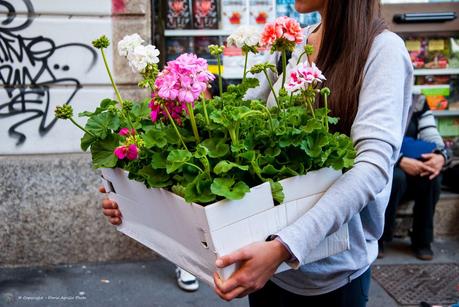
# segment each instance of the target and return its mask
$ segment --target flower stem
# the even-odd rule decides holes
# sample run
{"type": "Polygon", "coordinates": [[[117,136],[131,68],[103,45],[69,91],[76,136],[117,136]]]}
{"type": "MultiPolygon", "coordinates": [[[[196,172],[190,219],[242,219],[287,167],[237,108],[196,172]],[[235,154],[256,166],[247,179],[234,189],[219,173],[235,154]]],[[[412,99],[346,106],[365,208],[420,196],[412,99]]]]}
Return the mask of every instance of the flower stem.
{"type": "Polygon", "coordinates": [[[229,134],[233,144],[236,145],[238,145],[238,139],[236,133],[236,129],[228,129],[229,134]]]}
{"type": "Polygon", "coordinates": [[[104,50],[105,49],[101,49],[100,48],[103,59],[106,70],[108,74],[113,88],[122,107],[124,102],[117,87],[116,83],[115,83],[109,66],[107,60],[104,50]]]}
{"type": "Polygon", "coordinates": [[[192,163],[186,162],[184,164],[194,167],[200,171],[202,173],[204,173],[204,170],[203,170],[198,166],[192,163]]]}
{"type": "Polygon", "coordinates": [[[98,137],[80,125],[71,117],[69,118],[72,123],[80,129],[86,133],[87,133],[92,136],[96,138],[98,137]]]}
{"type": "Polygon", "coordinates": [[[312,114],[313,118],[316,118],[313,106],[312,105],[311,99],[307,96],[307,92],[305,90],[304,95],[306,107],[309,107],[312,114]]]}
{"type": "Polygon", "coordinates": [[[272,120],[272,118],[269,110],[264,104],[262,105],[265,111],[268,116],[270,128],[272,133],[274,134],[274,130],[272,120]]]}
{"type": "Polygon", "coordinates": [[[264,74],[268,82],[270,88],[273,94],[275,100],[278,107],[280,108],[279,102],[276,94],[271,81],[267,73],[266,69],[263,69],[264,74]]]}
{"type": "Polygon", "coordinates": [[[285,88],[286,74],[287,59],[286,55],[286,51],[284,50],[282,50],[282,70],[283,68],[282,77],[282,84],[281,88],[283,89],[285,88]]]}
{"type": "Polygon", "coordinates": [[[302,52],[304,53],[301,53],[297,61],[296,65],[298,66],[300,63],[302,58],[306,53],[306,51],[302,52]]]}
{"type": "Polygon", "coordinates": [[[244,67],[243,78],[242,82],[244,82],[246,80],[247,68],[248,60],[248,56],[249,52],[245,52],[245,60],[244,67]]]}
{"type": "Polygon", "coordinates": [[[323,95],[324,99],[325,113],[325,125],[327,132],[329,131],[328,114],[328,95],[326,94],[323,95]]]}
{"type": "MultiPolygon", "coordinates": [[[[105,54],[104,49],[100,49],[103,58],[104,64],[110,80],[113,88],[116,94],[118,100],[121,105],[122,109],[124,105],[124,102],[122,98],[118,88],[115,82],[113,77],[105,54]]],[[[125,116],[130,127],[130,128],[134,128],[128,113],[123,111],[125,116]]]]}
{"type": "Polygon", "coordinates": [[[168,107],[163,106],[163,108],[166,112],[168,116],[168,117],[172,124],[176,132],[176,133],[180,140],[183,146],[187,151],[188,149],[177,127],[167,108],[168,107]]]}
{"type": "Polygon", "coordinates": [[[223,90],[222,80],[221,57],[220,55],[217,55],[218,73],[218,82],[220,98],[222,96],[223,90]]]}
{"type": "Polygon", "coordinates": [[[191,123],[192,128],[196,143],[198,144],[200,143],[200,139],[198,131],[194,114],[194,111],[192,106],[191,103],[188,103],[186,104],[188,109],[191,123]]]}
{"type": "Polygon", "coordinates": [[[202,96],[201,95],[201,99],[203,106],[204,114],[206,122],[206,123],[209,127],[210,124],[210,121],[208,115],[206,104],[205,98],[202,96]]]}

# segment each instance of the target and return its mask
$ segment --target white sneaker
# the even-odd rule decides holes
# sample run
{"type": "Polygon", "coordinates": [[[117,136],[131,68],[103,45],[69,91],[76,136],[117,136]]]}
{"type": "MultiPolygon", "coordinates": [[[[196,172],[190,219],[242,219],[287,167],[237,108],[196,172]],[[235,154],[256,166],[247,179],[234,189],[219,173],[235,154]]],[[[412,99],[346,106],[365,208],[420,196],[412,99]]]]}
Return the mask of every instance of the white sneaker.
{"type": "Polygon", "coordinates": [[[191,292],[194,291],[198,290],[199,286],[199,283],[195,276],[184,270],[177,266],[176,270],[177,280],[177,286],[183,290],[191,292]]]}

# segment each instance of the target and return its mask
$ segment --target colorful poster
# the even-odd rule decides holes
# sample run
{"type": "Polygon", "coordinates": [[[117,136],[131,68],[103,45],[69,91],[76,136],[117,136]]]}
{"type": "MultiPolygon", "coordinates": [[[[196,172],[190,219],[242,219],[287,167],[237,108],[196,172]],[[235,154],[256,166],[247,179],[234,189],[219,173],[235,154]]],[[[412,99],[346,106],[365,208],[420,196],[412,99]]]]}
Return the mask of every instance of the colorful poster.
{"type": "Polygon", "coordinates": [[[249,24],[254,25],[258,25],[263,28],[266,23],[274,21],[276,14],[273,0],[250,0],[249,5],[249,24]]]}
{"type": "Polygon", "coordinates": [[[248,25],[248,0],[221,0],[223,9],[222,14],[222,21],[223,29],[233,29],[238,27],[242,25],[248,25]]]}
{"type": "Polygon", "coordinates": [[[192,27],[191,9],[190,0],[167,0],[167,4],[166,29],[188,29],[192,27]]]}
{"type": "Polygon", "coordinates": [[[217,0],[193,0],[193,27],[196,29],[218,29],[218,21],[219,23],[218,11],[217,0]]]}

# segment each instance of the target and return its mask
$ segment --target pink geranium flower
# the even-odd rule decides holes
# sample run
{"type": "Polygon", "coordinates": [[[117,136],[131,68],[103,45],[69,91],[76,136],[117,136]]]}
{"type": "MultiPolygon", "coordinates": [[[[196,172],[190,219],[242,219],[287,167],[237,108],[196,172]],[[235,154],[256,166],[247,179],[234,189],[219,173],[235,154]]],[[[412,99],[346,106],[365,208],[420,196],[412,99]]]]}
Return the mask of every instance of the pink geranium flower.
{"type": "MultiPolygon", "coordinates": [[[[186,111],[186,106],[169,101],[170,102],[166,102],[162,105],[153,99],[152,100],[149,105],[151,112],[151,118],[154,123],[159,119],[168,120],[168,116],[163,107],[166,107],[173,120],[178,124],[181,125],[182,123],[181,117],[184,109],[186,111]]],[[[194,104],[191,105],[194,107],[194,104]]]]}
{"type": "Polygon", "coordinates": [[[131,129],[127,128],[124,128],[120,129],[120,130],[118,134],[121,136],[124,136],[135,135],[135,129],[133,128],[131,129]]]}
{"type": "Polygon", "coordinates": [[[287,85],[286,84],[286,89],[291,92],[294,92],[301,89],[306,89],[310,85],[312,85],[323,82],[326,78],[313,62],[311,67],[304,63],[300,63],[290,74],[290,79],[287,85]]]}
{"type": "Polygon", "coordinates": [[[118,159],[122,160],[126,158],[129,160],[134,160],[138,158],[138,149],[136,145],[135,144],[131,144],[129,145],[125,145],[115,148],[114,153],[117,157],[118,159]]]}
{"type": "Polygon", "coordinates": [[[159,116],[161,112],[161,106],[160,104],[155,102],[155,100],[152,100],[149,105],[149,106],[151,110],[151,118],[152,122],[156,122],[157,121],[159,116]]]}
{"type": "Polygon", "coordinates": [[[260,40],[260,46],[265,47],[269,47],[274,45],[277,40],[281,39],[298,44],[303,41],[303,35],[301,27],[299,23],[295,20],[285,16],[277,18],[274,22],[266,24],[260,40]]]}
{"type": "Polygon", "coordinates": [[[289,18],[283,26],[284,33],[284,37],[288,40],[297,43],[295,44],[300,44],[303,40],[303,35],[302,30],[300,25],[296,20],[289,18]]]}
{"type": "Polygon", "coordinates": [[[282,37],[282,27],[276,26],[276,24],[274,23],[267,23],[264,28],[264,30],[261,35],[260,42],[260,46],[267,47],[265,46],[270,46],[274,44],[276,40],[282,37]]]}
{"type": "Polygon", "coordinates": [[[155,95],[167,101],[172,101],[177,100],[180,104],[194,103],[206,89],[209,82],[211,82],[216,77],[208,71],[208,66],[206,60],[199,58],[193,54],[183,54],[173,61],[169,61],[166,67],[158,76],[155,82],[156,91],[155,95]]]}

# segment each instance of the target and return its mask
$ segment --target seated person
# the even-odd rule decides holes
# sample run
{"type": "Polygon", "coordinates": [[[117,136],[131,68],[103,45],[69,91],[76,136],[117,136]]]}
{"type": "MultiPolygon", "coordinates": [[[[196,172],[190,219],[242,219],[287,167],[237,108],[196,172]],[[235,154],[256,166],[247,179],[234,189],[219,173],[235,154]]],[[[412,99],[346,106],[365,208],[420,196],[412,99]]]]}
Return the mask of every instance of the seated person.
{"type": "Polygon", "coordinates": [[[392,240],[397,207],[403,200],[414,200],[413,221],[411,236],[412,249],[416,257],[423,260],[431,260],[433,256],[431,245],[433,238],[433,218],[436,204],[439,198],[441,181],[439,176],[447,158],[447,153],[442,139],[437,129],[433,115],[426,102],[424,95],[413,98],[417,101],[413,104],[414,111],[408,126],[402,146],[401,155],[394,168],[391,196],[385,214],[385,224],[383,236],[379,241],[379,250],[378,259],[384,256],[384,243],[392,240]]]}

